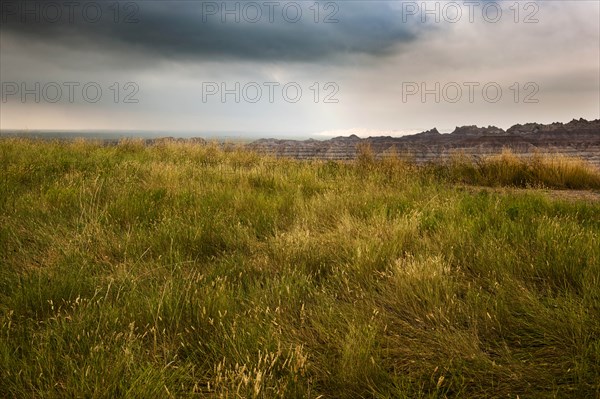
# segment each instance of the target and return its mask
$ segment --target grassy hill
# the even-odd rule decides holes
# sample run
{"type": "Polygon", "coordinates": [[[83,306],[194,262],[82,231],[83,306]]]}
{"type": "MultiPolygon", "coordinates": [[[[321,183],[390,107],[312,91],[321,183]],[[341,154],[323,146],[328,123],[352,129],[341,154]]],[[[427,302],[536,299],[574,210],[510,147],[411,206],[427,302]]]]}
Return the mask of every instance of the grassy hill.
{"type": "Polygon", "coordinates": [[[546,188],[600,189],[600,172],[576,160],[535,157],[524,161],[509,154],[479,162],[457,157],[450,163],[417,167],[396,158],[376,162],[366,147],[356,162],[303,162],[272,158],[237,149],[225,151],[217,146],[167,143],[147,147],[131,140],[112,147],[81,141],[66,143],[0,139],[0,397],[94,398],[217,397],[355,398],[364,397],[436,398],[441,397],[598,397],[600,391],[600,201],[556,199],[546,188]]]}

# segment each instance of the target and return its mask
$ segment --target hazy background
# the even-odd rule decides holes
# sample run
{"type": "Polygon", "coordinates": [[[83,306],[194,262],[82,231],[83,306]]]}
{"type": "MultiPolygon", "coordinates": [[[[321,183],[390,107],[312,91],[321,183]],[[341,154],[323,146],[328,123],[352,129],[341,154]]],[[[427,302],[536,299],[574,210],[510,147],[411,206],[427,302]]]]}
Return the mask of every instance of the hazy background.
{"type": "Polygon", "coordinates": [[[447,2],[313,1],[281,2],[122,1],[70,2],[2,1],[0,33],[1,130],[117,130],[152,131],[160,134],[247,137],[283,136],[396,135],[419,132],[435,127],[445,132],[464,124],[495,125],[506,129],[514,123],[568,121],[573,118],[600,119],[600,6],[598,1],[447,2]],[[496,103],[485,99],[482,89],[487,83],[494,98],[497,86],[503,90],[496,103]],[[439,82],[439,102],[433,92],[421,98],[421,84],[434,91],[439,82]],[[238,82],[240,90],[221,98],[221,86],[234,91],[238,82]],[[454,101],[457,86],[462,88],[462,99],[454,101]],[[472,101],[466,82],[475,86],[472,101]],[[257,99],[256,87],[261,87],[262,96],[257,99]],[[420,92],[407,96],[406,88],[420,92]],[[270,102],[268,84],[274,89],[270,102]],[[83,87],[87,88],[88,99],[84,98],[83,87]]]}

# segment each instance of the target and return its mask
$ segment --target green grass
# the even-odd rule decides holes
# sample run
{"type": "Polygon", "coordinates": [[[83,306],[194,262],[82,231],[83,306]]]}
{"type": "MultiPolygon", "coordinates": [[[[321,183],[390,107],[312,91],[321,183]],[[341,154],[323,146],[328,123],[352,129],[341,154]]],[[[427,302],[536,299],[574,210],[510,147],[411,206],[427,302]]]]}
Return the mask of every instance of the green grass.
{"type": "Polygon", "coordinates": [[[600,395],[600,203],[551,199],[543,190],[505,191],[482,188],[468,190],[464,183],[488,186],[577,187],[597,188],[598,172],[586,166],[558,169],[550,160],[465,162],[419,168],[396,159],[377,161],[365,153],[354,163],[278,160],[239,150],[224,151],[213,145],[165,144],[147,148],[132,140],[110,148],[89,142],[53,143],[11,139],[0,141],[0,397],[33,398],[195,397],[376,398],[593,397],[600,395]],[[526,178],[512,179],[515,170],[526,170],[526,178]]]}

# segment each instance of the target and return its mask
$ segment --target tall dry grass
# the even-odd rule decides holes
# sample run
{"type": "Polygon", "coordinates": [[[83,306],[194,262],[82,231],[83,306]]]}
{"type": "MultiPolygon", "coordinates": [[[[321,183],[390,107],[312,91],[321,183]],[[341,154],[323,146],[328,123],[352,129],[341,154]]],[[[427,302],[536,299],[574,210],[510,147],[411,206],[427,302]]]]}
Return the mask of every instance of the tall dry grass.
{"type": "Polygon", "coordinates": [[[502,193],[483,189],[473,194],[453,182],[494,185],[592,186],[596,175],[584,167],[561,161],[518,160],[506,154],[488,163],[464,163],[419,168],[399,160],[343,162],[301,162],[265,157],[238,149],[223,151],[219,146],[170,143],[147,147],[131,141],[107,148],[90,142],[66,143],[3,139],[0,143],[0,397],[93,397],[282,397],[286,398],[355,397],[598,397],[600,384],[600,204],[549,199],[541,190],[502,193]]]}

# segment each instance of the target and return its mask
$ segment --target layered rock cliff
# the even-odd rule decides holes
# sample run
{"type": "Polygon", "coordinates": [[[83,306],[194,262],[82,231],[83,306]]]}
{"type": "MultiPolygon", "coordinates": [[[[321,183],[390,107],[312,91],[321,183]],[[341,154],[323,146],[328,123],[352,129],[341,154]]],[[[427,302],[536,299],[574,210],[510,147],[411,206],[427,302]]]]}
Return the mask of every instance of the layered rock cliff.
{"type": "Polygon", "coordinates": [[[346,160],[355,159],[360,144],[369,144],[377,158],[396,154],[406,157],[418,163],[422,163],[446,159],[457,152],[476,157],[497,154],[508,148],[515,153],[524,155],[536,153],[560,154],[582,158],[600,167],[600,119],[591,121],[580,119],[565,124],[561,123],[544,124],[530,123],[523,125],[515,125],[505,131],[494,126],[485,127],[469,126],[457,127],[451,134],[441,134],[435,129],[413,135],[400,137],[371,137],[362,139],[354,135],[347,137],[338,137],[328,140],[316,140],[312,139],[303,141],[292,140],[262,139],[251,143],[247,146],[254,150],[279,156],[300,159],[346,160]]]}

